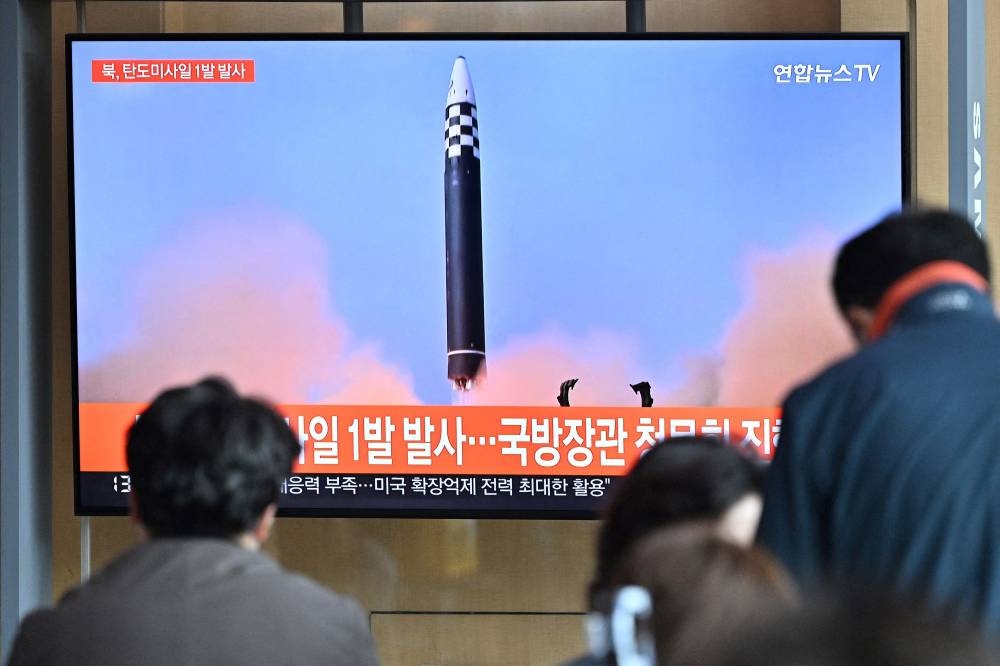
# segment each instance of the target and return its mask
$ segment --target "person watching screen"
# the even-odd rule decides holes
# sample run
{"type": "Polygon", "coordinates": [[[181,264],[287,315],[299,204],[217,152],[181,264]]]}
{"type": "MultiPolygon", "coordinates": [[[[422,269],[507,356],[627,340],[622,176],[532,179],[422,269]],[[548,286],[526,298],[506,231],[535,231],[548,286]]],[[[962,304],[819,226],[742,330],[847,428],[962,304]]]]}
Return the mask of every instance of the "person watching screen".
{"type": "Polygon", "coordinates": [[[707,437],[680,437],[662,440],[653,446],[614,487],[604,510],[597,545],[597,564],[593,586],[598,589],[625,552],[642,537],[661,527],[692,521],[710,521],[723,538],[745,545],[753,541],[762,504],[761,495],[765,468],[751,456],[723,441],[707,437]]]}
{"type": "MultiPolygon", "coordinates": [[[[731,445],[711,437],[679,437],[660,440],[638,460],[629,472],[614,485],[602,514],[603,518],[597,540],[595,570],[588,592],[588,605],[592,612],[588,618],[588,627],[602,623],[600,614],[595,612],[600,598],[608,586],[608,579],[626,552],[643,537],[665,526],[702,522],[708,525],[722,538],[737,544],[746,545],[752,541],[761,509],[761,491],[764,469],[758,460],[731,445]]],[[[603,663],[593,655],[585,655],[568,662],[565,666],[584,666],[603,663]]]]}
{"type": "Polygon", "coordinates": [[[986,247],[965,217],[941,210],[909,210],[889,216],[847,242],[837,256],[832,285],[840,311],[859,343],[858,351],[794,390],[784,402],[781,441],[768,474],[758,542],[772,551],[804,586],[849,583],[918,598],[959,621],[976,623],[993,636],[1000,635],[1000,562],[996,547],[1000,531],[1000,327],[989,295],[990,265],[986,247]]]}
{"type": "MultiPolygon", "coordinates": [[[[745,626],[798,605],[798,594],[790,577],[776,560],[762,548],[736,544],[719,536],[711,523],[690,523],[657,530],[634,545],[609,578],[604,597],[598,604],[606,621],[606,635],[591,652],[600,652],[602,646],[608,654],[605,663],[655,664],[700,664],[716,645],[732,639],[745,626]],[[631,625],[622,615],[622,591],[639,597],[644,591],[649,597],[648,620],[631,625]]],[[[642,609],[643,604],[625,604],[642,609]]]]}
{"type": "Polygon", "coordinates": [[[142,542],[119,556],[87,582],[66,594],[55,608],[36,611],[23,620],[9,659],[10,665],[129,664],[245,664],[318,663],[372,665],[379,663],[365,616],[355,602],[327,590],[304,577],[287,573],[258,549],[267,539],[274,521],[280,488],[301,448],[297,438],[280,415],[264,402],[240,396],[225,380],[212,378],[162,392],[128,430],[126,454],[131,482],[130,513],[142,533],[142,542]]]}

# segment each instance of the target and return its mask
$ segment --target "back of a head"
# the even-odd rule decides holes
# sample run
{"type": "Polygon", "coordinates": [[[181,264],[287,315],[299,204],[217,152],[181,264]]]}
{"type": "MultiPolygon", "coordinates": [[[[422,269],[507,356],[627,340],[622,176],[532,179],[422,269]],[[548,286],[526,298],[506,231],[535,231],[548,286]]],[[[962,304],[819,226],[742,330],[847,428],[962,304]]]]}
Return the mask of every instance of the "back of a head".
{"type": "Polygon", "coordinates": [[[129,430],[126,450],[135,506],[140,520],[152,536],[204,536],[228,538],[252,530],[267,507],[277,500],[282,481],[290,472],[293,460],[300,450],[298,439],[281,416],[264,402],[239,396],[228,383],[219,379],[206,379],[194,385],[167,390],[159,395],[129,430]]]}
{"type": "Polygon", "coordinates": [[[738,634],[742,626],[793,607],[797,604],[797,593],[790,577],[768,553],[756,547],[743,547],[718,537],[709,525],[693,524],[659,530],[638,543],[621,562],[609,581],[612,590],[628,585],[638,585],[649,591],[652,601],[652,628],[658,664],[679,664],[700,663],[702,656],[712,645],[738,634]]]}
{"type": "Polygon", "coordinates": [[[855,597],[813,603],[810,607],[776,615],[746,627],[732,640],[719,644],[703,662],[707,666],[852,666],[856,664],[878,664],[884,666],[984,666],[997,663],[997,658],[980,635],[968,628],[957,626],[926,612],[917,604],[909,604],[897,599],[855,597]]]}
{"type": "Polygon", "coordinates": [[[628,474],[617,482],[604,512],[604,520],[598,537],[597,570],[593,588],[601,587],[624,553],[640,539],[659,528],[684,522],[718,519],[737,502],[751,494],[760,493],[764,472],[760,464],[730,445],[712,438],[684,437],[664,440],[658,443],[639,460],[628,474]]]}
{"type": "Polygon", "coordinates": [[[908,210],[890,216],[851,239],[841,248],[836,261],[832,283],[837,304],[843,313],[852,306],[874,309],[889,288],[908,273],[927,264],[940,261],[956,262],[968,266],[989,282],[990,268],[986,247],[967,219],[957,214],[942,210],[908,210]]]}

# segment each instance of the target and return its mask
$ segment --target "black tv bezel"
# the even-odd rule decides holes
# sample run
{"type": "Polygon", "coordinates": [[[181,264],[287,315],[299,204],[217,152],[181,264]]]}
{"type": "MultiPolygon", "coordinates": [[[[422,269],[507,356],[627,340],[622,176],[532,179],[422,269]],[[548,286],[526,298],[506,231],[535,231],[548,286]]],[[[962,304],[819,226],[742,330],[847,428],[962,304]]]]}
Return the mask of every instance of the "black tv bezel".
{"type": "MultiPolygon", "coordinates": [[[[71,347],[73,459],[74,463],[74,516],[126,516],[128,510],[117,507],[86,507],[81,504],[80,461],[78,332],[77,303],[74,132],[73,119],[73,44],[77,42],[157,42],[196,41],[215,42],[238,41],[284,41],[295,42],[318,41],[362,42],[373,41],[715,41],[897,41],[900,49],[901,169],[901,202],[904,207],[911,203],[912,172],[909,33],[903,32],[771,33],[763,32],[603,33],[451,33],[430,32],[426,33],[69,33],[65,37],[68,177],[68,229],[71,347]]],[[[278,517],[367,518],[412,518],[541,519],[558,520],[595,519],[597,511],[549,510],[497,510],[427,509],[397,510],[373,508],[329,509],[283,508],[278,511],[278,517]]]]}

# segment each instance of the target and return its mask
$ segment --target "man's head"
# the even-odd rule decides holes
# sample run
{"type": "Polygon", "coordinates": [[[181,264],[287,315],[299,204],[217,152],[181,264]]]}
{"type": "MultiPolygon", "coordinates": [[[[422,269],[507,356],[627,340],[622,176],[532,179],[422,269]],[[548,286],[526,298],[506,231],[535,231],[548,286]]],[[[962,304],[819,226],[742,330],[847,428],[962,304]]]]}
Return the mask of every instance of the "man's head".
{"type": "Polygon", "coordinates": [[[289,474],[301,445],[284,420],[270,407],[259,401],[242,397],[225,381],[211,378],[190,386],[171,389],[160,394],[128,431],[126,452],[133,493],[133,512],[150,535],[155,537],[202,536],[229,538],[255,533],[260,541],[266,534],[283,479],[289,474]]]}
{"type": "Polygon", "coordinates": [[[988,282],[990,278],[990,266],[985,245],[975,232],[968,220],[957,214],[941,210],[910,210],[891,215],[848,241],[841,249],[836,260],[832,284],[838,307],[859,341],[867,339],[878,305],[888,290],[904,276],[928,264],[941,261],[955,262],[969,267],[988,282]]]}

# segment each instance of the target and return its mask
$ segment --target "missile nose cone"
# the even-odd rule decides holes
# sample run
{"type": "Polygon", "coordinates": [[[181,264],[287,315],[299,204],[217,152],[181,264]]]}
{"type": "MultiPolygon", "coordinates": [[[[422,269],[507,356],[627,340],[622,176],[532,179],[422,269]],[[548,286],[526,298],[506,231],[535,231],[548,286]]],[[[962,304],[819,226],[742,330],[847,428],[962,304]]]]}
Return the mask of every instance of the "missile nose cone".
{"type": "Polygon", "coordinates": [[[458,56],[454,63],[447,98],[447,104],[464,103],[476,104],[475,95],[467,63],[463,56],[458,56]]]}

